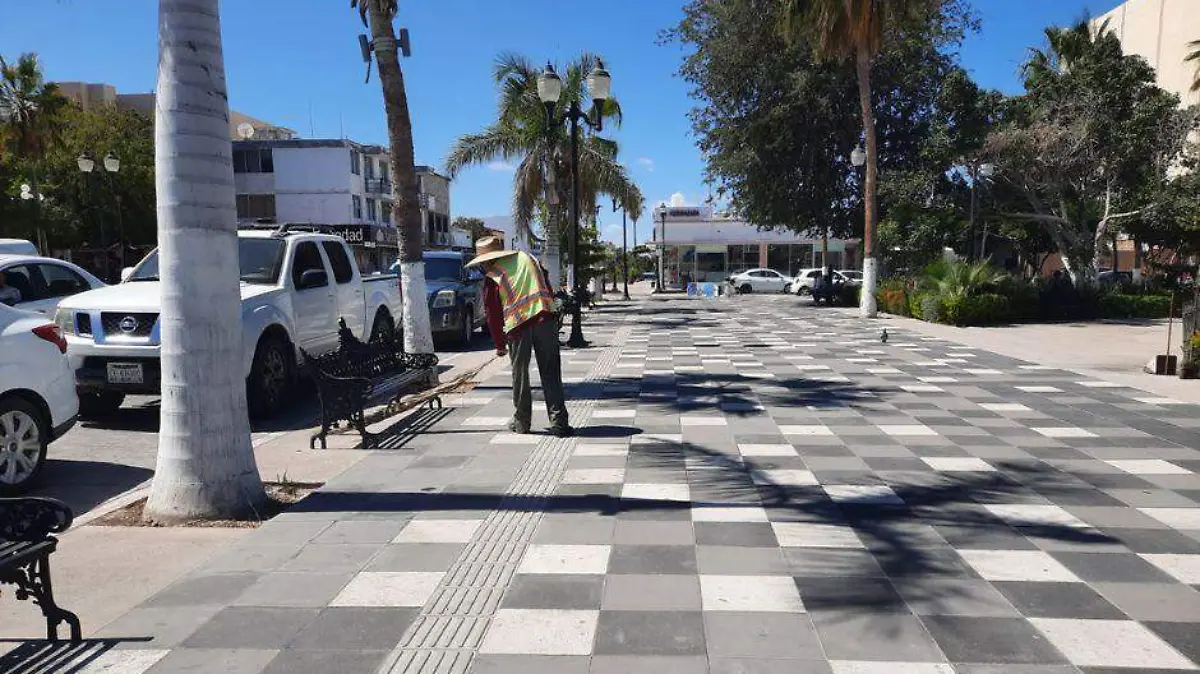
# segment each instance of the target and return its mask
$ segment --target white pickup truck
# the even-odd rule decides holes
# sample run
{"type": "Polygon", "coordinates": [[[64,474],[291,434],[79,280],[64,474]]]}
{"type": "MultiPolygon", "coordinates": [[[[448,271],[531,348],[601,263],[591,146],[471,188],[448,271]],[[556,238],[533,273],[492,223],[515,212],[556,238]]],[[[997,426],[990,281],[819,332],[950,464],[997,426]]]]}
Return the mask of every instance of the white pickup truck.
{"type": "MultiPolygon", "coordinates": [[[[373,340],[394,330],[394,319],[402,314],[398,278],[389,274],[363,278],[345,241],[340,237],[312,232],[247,230],[238,232],[244,354],[248,401],[252,415],[259,419],[275,415],[285,403],[298,370],[300,348],[316,356],[337,349],[339,317],[362,340],[373,340]]],[[[134,270],[125,270],[123,283],[69,297],[59,305],[56,321],[66,335],[83,415],[99,415],[117,409],[127,394],[158,394],[160,390],[160,294],[158,250],[145,257],[134,270]]]]}

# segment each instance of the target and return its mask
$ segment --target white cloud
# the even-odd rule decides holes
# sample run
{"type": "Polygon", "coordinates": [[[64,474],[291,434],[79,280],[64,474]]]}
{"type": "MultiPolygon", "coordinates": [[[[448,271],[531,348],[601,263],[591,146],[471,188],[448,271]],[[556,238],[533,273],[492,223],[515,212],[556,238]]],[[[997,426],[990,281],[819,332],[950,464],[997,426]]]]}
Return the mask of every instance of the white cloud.
{"type": "Polygon", "coordinates": [[[676,192],[671,196],[669,204],[672,207],[682,207],[687,205],[687,199],[682,192],[676,192]]]}
{"type": "Polygon", "coordinates": [[[487,168],[492,171],[501,172],[512,172],[516,170],[516,166],[515,165],[505,161],[493,161],[488,164],[487,168]]]}
{"type": "Polygon", "coordinates": [[[637,164],[641,166],[650,172],[654,172],[655,164],[654,160],[648,157],[640,157],[636,159],[637,164]]]}

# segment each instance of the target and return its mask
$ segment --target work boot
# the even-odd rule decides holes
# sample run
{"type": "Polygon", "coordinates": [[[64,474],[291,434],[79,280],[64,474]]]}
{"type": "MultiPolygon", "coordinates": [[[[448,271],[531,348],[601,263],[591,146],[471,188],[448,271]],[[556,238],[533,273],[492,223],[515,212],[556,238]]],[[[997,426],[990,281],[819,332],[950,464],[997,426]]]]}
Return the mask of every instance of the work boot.
{"type": "Polygon", "coordinates": [[[549,430],[550,434],[560,438],[565,438],[572,437],[575,433],[575,429],[567,424],[553,425],[549,430]]]}
{"type": "Polygon", "coordinates": [[[510,432],[517,434],[530,434],[529,426],[520,424],[515,418],[508,423],[507,427],[510,432]]]}

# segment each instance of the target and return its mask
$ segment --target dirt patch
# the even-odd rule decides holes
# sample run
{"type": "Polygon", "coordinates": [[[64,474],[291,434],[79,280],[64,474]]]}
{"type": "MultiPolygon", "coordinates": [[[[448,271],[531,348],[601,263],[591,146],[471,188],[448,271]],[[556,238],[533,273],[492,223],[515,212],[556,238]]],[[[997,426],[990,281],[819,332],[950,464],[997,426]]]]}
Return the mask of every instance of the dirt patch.
{"type": "Polygon", "coordinates": [[[143,513],[147,498],[143,498],[94,520],[87,524],[95,526],[148,527],[245,528],[253,528],[281,513],[320,487],[321,483],[269,482],[264,484],[268,499],[266,504],[251,516],[245,519],[208,520],[200,519],[167,524],[143,520],[143,513]]]}

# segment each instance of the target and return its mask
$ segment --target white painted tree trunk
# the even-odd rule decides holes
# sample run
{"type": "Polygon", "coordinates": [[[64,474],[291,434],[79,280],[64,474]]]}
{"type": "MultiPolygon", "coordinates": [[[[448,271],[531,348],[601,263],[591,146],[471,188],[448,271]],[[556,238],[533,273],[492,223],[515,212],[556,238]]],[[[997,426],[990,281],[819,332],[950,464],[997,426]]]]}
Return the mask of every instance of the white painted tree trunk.
{"type": "Polygon", "coordinates": [[[542,261],[547,269],[552,287],[557,290],[561,284],[562,273],[561,256],[559,241],[560,234],[556,226],[551,225],[546,228],[545,237],[545,247],[542,261]]]}
{"type": "Polygon", "coordinates": [[[878,269],[877,258],[867,256],[864,260],[863,273],[863,282],[860,303],[860,317],[865,318],[875,318],[877,314],[876,290],[878,275],[878,269]]]}
{"type": "Polygon", "coordinates": [[[253,452],[247,410],[243,349],[241,328],[237,228],[226,84],[221,42],[218,0],[159,0],[159,60],[155,117],[156,192],[162,303],[160,320],[162,393],[157,464],[145,516],[158,522],[197,518],[231,518],[249,515],[266,500],[253,452]]]}
{"type": "Polygon", "coordinates": [[[402,313],[402,325],[405,350],[410,353],[434,353],[434,349],[428,307],[427,289],[423,262],[402,262],[400,266],[400,279],[404,309],[402,313]]]}

